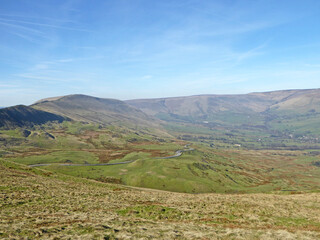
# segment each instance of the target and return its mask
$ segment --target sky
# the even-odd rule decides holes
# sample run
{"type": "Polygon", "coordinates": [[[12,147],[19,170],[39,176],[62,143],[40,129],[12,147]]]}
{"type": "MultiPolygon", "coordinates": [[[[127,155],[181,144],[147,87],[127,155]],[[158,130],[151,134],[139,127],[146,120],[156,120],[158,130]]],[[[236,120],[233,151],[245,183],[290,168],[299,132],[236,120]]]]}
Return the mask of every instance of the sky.
{"type": "Polygon", "coordinates": [[[0,106],[10,106],[20,104],[28,105],[43,98],[79,93],[106,98],[126,99],[167,97],[206,94],[236,94],[287,89],[320,88],[320,0],[157,0],[0,0],[0,106]]]}

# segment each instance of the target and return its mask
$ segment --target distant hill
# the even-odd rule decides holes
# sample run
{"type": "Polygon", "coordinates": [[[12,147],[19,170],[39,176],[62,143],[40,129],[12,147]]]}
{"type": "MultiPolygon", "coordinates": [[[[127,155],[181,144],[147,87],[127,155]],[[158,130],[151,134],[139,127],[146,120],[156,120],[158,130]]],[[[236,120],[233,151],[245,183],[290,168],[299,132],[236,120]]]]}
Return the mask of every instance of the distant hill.
{"type": "Polygon", "coordinates": [[[320,132],[320,89],[308,89],[306,90],[288,90],[257,93],[230,95],[204,95],[181,97],[150,99],[142,99],[123,101],[112,99],[99,98],[80,94],[49,98],[41,100],[32,105],[28,108],[24,106],[8,108],[2,109],[2,113],[8,113],[1,117],[2,125],[12,125],[8,122],[12,121],[13,126],[19,126],[24,123],[32,124],[41,123],[47,121],[44,111],[54,114],[49,117],[60,120],[64,117],[77,121],[107,124],[112,123],[158,127],[161,120],[168,122],[181,123],[188,123],[205,125],[211,128],[217,127],[228,128],[255,128],[280,131],[286,131],[286,134],[290,134],[294,131],[307,132],[320,132]],[[23,108],[27,108],[30,116],[22,114],[23,108]],[[39,117],[36,117],[37,113],[34,109],[40,110],[44,112],[39,112],[39,117]],[[4,109],[11,109],[10,114],[4,109]]]}
{"type": "Polygon", "coordinates": [[[269,128],[290,129],[294,130],[300,127],[304,131],[311,131],[317,129],[320,131],[320,89],[310,89],[306,90],[288,90],[267,92],[232,95],[204,95],[181,97],[150,99],[141,99],[125,101],[129,104],[145,112],[162,120],[173,122],[181,122],[202,124],[204,123],[212,127],[216,126],[227,127],[245,127],[249,126],[269,128]]]}
{"type": "Polygon", "coordinates": [[[285,97],[271,106],[270,107],[271,110],[276,111],[279,113],[281,112],[286,113],[292,113],[294,114],[299,113],[301,114],[311,112],[320,112],[320,89],[312,89],[310,90],[298,90],[293,92],[289,95],[285,97]]]}
{"type": "Polygon", "coordinates": [[[66,120],[66,118],[55,114],[39,110],[34,109],[34,108],[22,105],[18,105],[16,106],[0,109],[0,127],[12,128],[15,127],[29,126],[41,124],[51,121],[56,121],[61,122],[65,120],[66,120]]]}
{"type": "Polygon", "coordinates": [[[320,112],[320,89],[314,89],[310,90],[289,90],[259,93],[255,93],[236,95],[204,95],[181,97],[150,99],[146,99],[128,100],[127,103],[151,115],[155,115],[162,113],[182,116],[209,117],[215,114],[224,112],[241,113],[262,113],[270,109],[281,111],[292,110],[296,112],[306,112],[312,109],[320,112]]]}
{"type": "Polygon", "coordinates": [[[118,122],[134,124],[143,124],[152,125],[156,120],[150,117],[142,111],[137,109],[122,101],[113,99],[108,99],[100,98],[77,94],[78,95],[71,95],[41,100],[32,105],[33,108],[49,112],[67,117],[77,121],[93,122],[98,123],[107,123],[118,122]]]}

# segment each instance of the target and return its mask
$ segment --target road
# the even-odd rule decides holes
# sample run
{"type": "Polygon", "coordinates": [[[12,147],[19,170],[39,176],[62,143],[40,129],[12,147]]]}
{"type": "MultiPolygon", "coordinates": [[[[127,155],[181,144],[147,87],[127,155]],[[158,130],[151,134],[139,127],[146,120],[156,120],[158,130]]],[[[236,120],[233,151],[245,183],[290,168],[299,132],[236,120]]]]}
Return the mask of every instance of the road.
{"type": "Polygon", "coordinates": [[[183,152],[191,151],[195,150],[192,148],[188,148],[190,144],[188,144],[183,147],[186,149],[181,150],[177,150],[174,155],[166,157],[160,157],[156,159],[167,159],[179,157],[183,154],[183,152]]]}

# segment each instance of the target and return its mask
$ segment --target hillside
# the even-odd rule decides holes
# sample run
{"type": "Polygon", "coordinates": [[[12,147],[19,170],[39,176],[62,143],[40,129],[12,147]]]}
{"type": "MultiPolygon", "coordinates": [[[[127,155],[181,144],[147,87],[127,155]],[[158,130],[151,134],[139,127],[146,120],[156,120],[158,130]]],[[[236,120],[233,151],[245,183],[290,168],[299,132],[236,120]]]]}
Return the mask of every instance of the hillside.
{"type": "Polygon", "coordinates": [[[291,94],[275,104],[274,104],[269,108],[278,112],[297,114],[296,113],[304,114],[312,112],[313,113],[320,112],[320,89],[313,89],[309,90],[304,90],[296,91],[291,94]]]}
{"type": "Polygon", "coordinates": [[[97,123],[121,123],[119,122],[130,124],[145,124],[149,126],[153,125],[156,121],[141,111],[132,107],[126,103],[122,101],[113,99],[107,99],[99,98],[83,95],[69,95],[66,96],[41,100],[36,103],[32,105],[33,108],[50,112],[68,117],[76,121],[92,122],[97,123]]]}
{"type": "MultiPolygon", "coordinates": [[[[261,112],[267,109],[271,105],[276,102],[276,100],[279,94],[275,96],[261,93],[251,93],[253,94],[233,95],[197,95],[193,96],[177,97],[153,99],[138,99],[125,101],[129,104],[143,110],[151,115],[155,115],[161,112],[182,115],[205,115],[211,113],[217,113],[223,111],[248,112],[261,112]]],[[[286,96],[290,94],[287,92],[286,96]]],[[[280,93],[281,96],[284,93],[280,93]]]]}
{"type": "Polygon", "coordinates": [[[56,121],[61,122],[68,119],[65,117],[63,117],[59,115],[39,110],[26,106],[22,105],[17,105],[19,106],[16,106],[0,109],[0,127],[12,128],[26,126],[31,126],[41,124],[43,124],[50,121],[56,121]]]}
{"type": "Polygon", "coordinates": [[[0,159],[0,220],[0,238],[7,239],[320,239],[320,208],[319,193],[280,194],[185,194],[134,188],[127,188],[117,184],[109,184],[67,176],[8,162],[0,159]]]}
{"type": "Polygon", "coordinates": [[[285,130],[288,134],[298,130],[301,134],[310,132],[312,129],[316,132],[320,132],[320,89],[311,89],[309,90],[288,90],[237,95],[205,95],[155,99],[147,99],[129,100],[127,103],[149,114],[167,122],[180,123],[187,123],[205,125],[211,128],[238,129],[246,129],[250,128],[263,129],[269,133],[272,133],[285,130]]]}
{"type": "Polygon", "coordinates": [[[274,108],[280,111],[292,109],[298,112],[303,109],[303,111],[307,111],[311,109],[319,109],[320,95],[320,89],[314,89],[310,90],[288,90],[269,92],[243,94],[241,95],[204,95],[180,97],[153,99],[146,99],[128,100],[127,103],[138,108],[151,115],[155,115],[163,113],[168,114],[182,116],[186,116],[205,119],[216,114],[229,112],[245,114],[256,113],[263,113],[270,108],[274,108]]]}

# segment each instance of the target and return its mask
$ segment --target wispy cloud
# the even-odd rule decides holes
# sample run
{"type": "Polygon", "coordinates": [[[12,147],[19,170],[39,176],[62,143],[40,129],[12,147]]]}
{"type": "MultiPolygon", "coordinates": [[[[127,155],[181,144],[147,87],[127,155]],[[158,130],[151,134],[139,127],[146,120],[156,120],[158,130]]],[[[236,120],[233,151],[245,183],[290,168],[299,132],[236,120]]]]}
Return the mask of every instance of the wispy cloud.
{"type": "Polygon", "coordinates": [[[17,32],[10,31],[8,32],[19,37],[30,42],[37,43],[39,43],[39,39],[37,38],[36,38],[29,36],[26,34],[21,33],[17,32]]]}
{"type": "Polygon", "coordinates": [[[16,24],[4,22],[0,20],[0,25],[6,26],[8,28],[7,31],[8,32],[23,39],[34,43],[37,43],[42,42],[40,40],[47,39],[50,37],[42,31],[40,31],[40,30],[16,24]]]}
{"type": "Polygon", "coordinates": [[[93,4],[87,1],[67,0],[58,3],[35,1],[22,1],[17,5],[7,1],[2,4],[0,11],[0,80],[0,89],[9,88],[11,78],[13,86],[18,82],[17,89],[34,85],[43,92],[60,95],[64,92],[74,91],[109,94],[113,97],[135,95],[139,92],[140,96],[164,95],[168,91],[170,95],[212,92],[217,89],[252,89],[269,84],[269,89],[281,82],[291,86],[291,81],[310,82],[315,85],[319,82],[318,31],[309,24],[319,21],[316,7],[297,1],[287,4],[274,0],[269,1],[267,6],[264,1],[199,1],[195,0],[175,1],[157,1],[151,5],[148,0],[136,1],[97,1],[93,4]],[[301,7],[304,13],[300,13],[301,7]]]}
{"type": "Polygon", "coordinates": [[[43,61],[37,63],[33,66],[29,68],[29,71],[34,72],[39,70],[43,70],[45,69],[49,70],[53,67],[55,66],[55,67],[67,64],[68,63],[73,63],[79,61],[90,61],[104,58],[104,56],[91,56],[93,57],[88,57],[70,58],[55,59],[51,60],[43,61]]]}
{"type": "Polygon", "coordinates": [[[40,73],[36,74],[30,73],[19,74],[15,74],[14,77],[23,79],[27,79],[31,80],[36,81],[39,83],[60,83],[80,83],[89,82],[91,79],[90,74],[84,75],[85,74],[79,75],[73,73],[65,72],[56,72],[53,74],[49,74],[46,72],[44,73],[40,73]]]}
{"type": "Polygon", "coordinates": [[[262,45],[257,46],[245,51],[233,51],[232,55],[231,53],[230,56],[230,60],[236,60],[237,64],[238,63],[247,59],[251,58],[264,54],[263,48],[264,50],[267,46],[268,45],[266,41],[265,43],[261,44],[262,45]]]}
{"type": "Polygon", "coordinates": [[[0,18],[1,21],[8,22],[16,23],[17,24],[32,25],[41,27],[62,29],[67,30],[79,31],[88,32],[93,32],[91,31],[86,29],[70,27],[65,26],[57,25],[42,23],[34,22],[19,20],[8,19],[0,18]]]}
{"type": "Polygon", "coordinates": [[[44,35],[44,32],[38,30],[33,28],[27,27],[21,25],[9,23],[3,21],[2,22],[0,18],[0,24],[6,26],[16,28],[27,31],[28,32],[32,32],[34,34],[38,34],[40,36],[44,35]]]}
{"type": "Polygon", "coordinates": [[[26,15],[10,14],[6,14],[0,13],[0,16],[5,17],[18,18],[23,19],[27,19],[42,20],[58,22],[69,23],[74,23],[74,21],[73,20],[65,19],[56,18],[52,18],[41,16],[34,16],[26,15]]]}
{"type": "Polygon", "coordinates": [[[63,78],[57,78],[45,76],[38,75],[26,74],[17,74],[13,76],[26,79],[37,80],[41,80],[43,82],[67,82],[70,81],[63,78]]]}

